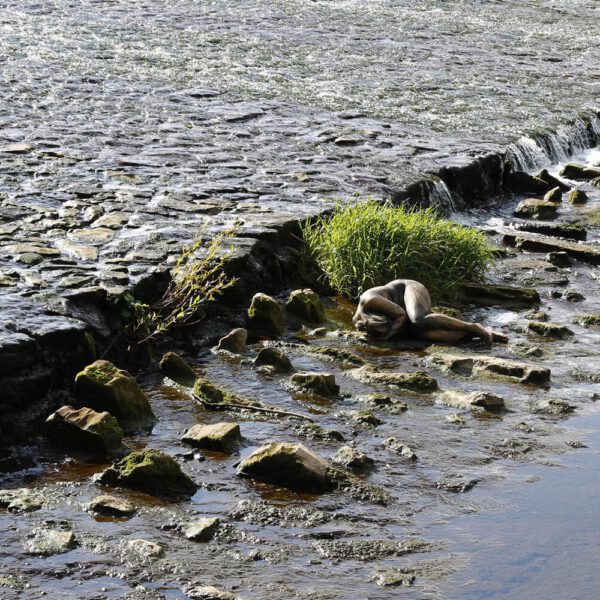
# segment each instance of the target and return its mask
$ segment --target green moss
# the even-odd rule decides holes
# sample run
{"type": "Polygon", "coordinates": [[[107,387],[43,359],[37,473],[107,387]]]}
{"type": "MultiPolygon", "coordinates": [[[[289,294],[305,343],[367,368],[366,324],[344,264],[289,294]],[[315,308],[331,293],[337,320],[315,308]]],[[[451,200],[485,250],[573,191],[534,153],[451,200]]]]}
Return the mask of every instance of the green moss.
{"type": "Polygon", "coordinates": [[[305,289],[301,290],[296,290],[291,293],[286,304],[286,309],[290,312],[303,319],[313,323],[322,323],[325,319],[325,311],[322,303],[318,295],[312,289],[305,289]]]}

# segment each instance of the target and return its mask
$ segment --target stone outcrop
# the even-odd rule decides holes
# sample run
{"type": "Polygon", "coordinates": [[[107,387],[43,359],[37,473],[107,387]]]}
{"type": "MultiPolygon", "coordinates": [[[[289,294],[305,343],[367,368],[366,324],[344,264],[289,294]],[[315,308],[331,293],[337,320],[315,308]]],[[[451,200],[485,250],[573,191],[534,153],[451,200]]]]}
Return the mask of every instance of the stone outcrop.
{"type": "Polygon", "coordinates": [[[206,425],[199,424],[192,427],[182,436],[182,441],[199,448],[223,452],[232,452],[242,440],[239,424],[235,423],[227,423],[225,422],[206,425]]]}
{"type": "Polygon", "coordinates": [[[269,443],[257,449],[240,463],[238,470],[238,474],[259,480],[283,486],[296,491],[308,491],[321,492],[329,490],[333,487],[328,474],[329,464],[323,459],[301,444],[279,443],[269,443]]]}
{"type": "Polygon", "coordinates": [[[104,360],[98,360],[88,366],[76,376],[74,392],[79,403],[84,406],[90,407],[97,411],[107,411],[117,419],[121,427],[126,433],[142,430],[151,430],[157,421],[148,400],[133,377],[127,372],[104,360]]]}
{"type": "Polygon", "coordinates": [[[518,194],[544,194],[550,190],[553,186],[542,179],[528,174],[522,171],[515,171],[510,173],[505,177],[504,182],[505,186],[512,192],[518,194]]]}
{"type": "Polygon", "coordinates": [[[600,264],[600,249],[594,246],[587,244],[581,244],[536,234],[521,232],[508,233],[503,236],[503,242],[509,246],[514,246],[523,250],[535,252],[546,252],[563,251],[573,258],[594,264],[600,264]]]}
{"type": "Polygon", "coordinates": [[[174,352],[167,352],[162,358],[159,365],[162,374],[179,384],[185,387],[193,387],[196,378],[196,374],[194,370],[184,359],[174,352]]]}
{"type": "Polygon", "coordinates": [[[463,355],[437,354],[431,356],[431,361],[436,364],[440,364],[456,374],[468,377],[475,376],[489,376],[505,378],[519,383],[528,384],[544,385],[549,382],[551,373],[549,369],[515,361],[482,355],[463,355]]]}
{"type": "Polygon", "coordinates": [[[190,497],[196,492],[198,485],[182,471],[179,465],[174,459],[160,451],[149,449],[133,452],[116,463],[101,474],[100,481],[104,483],[131,488],[168,498],[190,497]]]}
{"type": "Polygon", "coordinates": [[[75,409],[68,405],[62,407],[48,417],[47,422],[51,436],[58,442],[66,447],[84,451],[103,456],[108,456],[124,452],[125,448],[122,443],[123,432],[115,418],[108,412],[99,413],[89,408],[75,409]]]}
{"type": "Polygon", "coordinates": [[[292,291],[287,300],[285,307],[291,313],[304,320],[317,324],[322,323],[325,319],[325,311],[320,298],[312,289],[305,289],[292,291]]]}

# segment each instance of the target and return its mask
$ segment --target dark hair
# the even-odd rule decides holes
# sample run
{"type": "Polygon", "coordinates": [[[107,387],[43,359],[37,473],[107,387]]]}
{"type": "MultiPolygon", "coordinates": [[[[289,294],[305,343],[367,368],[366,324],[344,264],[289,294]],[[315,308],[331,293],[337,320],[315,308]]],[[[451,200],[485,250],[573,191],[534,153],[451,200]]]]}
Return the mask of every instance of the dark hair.
{"type": "Polygon", "coordinates": [[[360,331],[364,331],[373,338],[382,339],[386,339],[392,332],[393,321],[389,316],[378,313],[367,313],[361,315],[361,317],[355,324],[356,329],[360,331]]]}

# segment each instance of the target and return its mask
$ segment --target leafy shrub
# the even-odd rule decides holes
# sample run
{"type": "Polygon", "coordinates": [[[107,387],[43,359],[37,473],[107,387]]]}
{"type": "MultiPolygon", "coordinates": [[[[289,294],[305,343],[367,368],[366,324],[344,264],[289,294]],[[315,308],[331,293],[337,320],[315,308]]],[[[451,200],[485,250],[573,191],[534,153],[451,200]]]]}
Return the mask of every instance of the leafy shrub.
{"type": "Polygon", "coordinates": [[[331,287],[347,297],[357,297],[368,288],[383,284],[398,278],[414,279],[424,284],[434,297],[447,294],[460,282],[480,280],[484,276],[493,254],[482,233],[441,218],[431,208],[420,210],[381,204],[372,200],[367,202],[338,207],[330,218],[318,218],[313,224],[307,221],[303,227],[303,235],[309,251],[325,274],[331,287]]]}
{"type": "Polygon", "coordinates": [[[238,280],[226,274],[224,270],[225,264],[231,253],[223,250],[225,239],[234,233],[221,233],[208,242],[200,236],[193,244],[184,247],[175,265],[171,271],[171,279],[163,296],[155,303],[151,305],[138,302],[133,303],[134,321],[132,329],[133,337],[142,343],[165,333],[174,327],[195,324],[202,320],[205,314],[204,306],[218,297],[238,280]]]}

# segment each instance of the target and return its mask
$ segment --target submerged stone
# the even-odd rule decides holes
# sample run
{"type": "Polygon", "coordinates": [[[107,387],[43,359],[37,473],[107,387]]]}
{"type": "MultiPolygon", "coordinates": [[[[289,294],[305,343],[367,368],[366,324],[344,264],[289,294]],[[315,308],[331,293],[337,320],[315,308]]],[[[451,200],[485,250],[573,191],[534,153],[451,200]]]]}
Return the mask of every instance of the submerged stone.
{"type": "Polygon", "coordinates": [[[528,218],[532,217],[544,219],[551,219],[556,217],[557,213],[557,205],[556,203],[544,200],[532,199],[521,200],[517,206],[514,213],[514,216],[528,218]]]}
{"type": "Polygon", "coordinates": [[[293,367],[288,357],[279,350],[272,347],[265,347],[260,350],[254,361],[254,365],[258,367],[263,366],[267,366],[271,368],[274,373],[287,373],[291,371],[293,367]]]}
{"type": "Polygon", "coordinates": [[[194,370],[184,359],[174,352],[167,352],[162,358],[159,365],[162,374],[179,384],[185,387],[192,387],[196,379],[196,374],[194,370]]]}
{"type": "Polygon", "coordinates": [[[342,433],[336,430],[328,430],[315,423],[305,423],[294,427],[293,431],[297,435],[304,437],[311,440],[332,440],[343,441],[344,437],[342,433]]]}
{"type": "Polygon", "coordinates": [[[313,323],[322,323],[325,319],[325,311],[320,298],[312,289],[308,289],[296,290],[291,293],[286,303],[286,309],[300,318],[313,323]]]}
{"type": "Polygon", "coordinates": [[[424,372],[420,371],[409,373],[399,373],[391,371],[378,371],[369,366],[365,366],[348,372],[356,379],[366,384],[384,385],[399,390],[426,393],[430,393],[436,391],[438,387],[437,381],[424,372]]]}
{"type": "Polygon", "coordinates": [[[444,366],[455,373],[466,377],[484,375],[502,377],[524,384],[531,384],[544,385],[549,382],[551,373],[549,369],[515,361],[482,355],[458,355],[441,354],[430,357],[433,362],[444,366]]]}
{"type": "Polygon", "coordinates": [[[565,326],[549,322],[535,321],[530,321],[527,326],[528,331],[546,338],[557,339],[564,339],[574,334],[570,329],[565,326]]]}
{"type": "Polygon", "coordinates": [[[123,452],[125,448],[122,443],[123,432],[115,418],[107,412],[99,413],[89,408],[75,409],[68,405],[62,407],[47,418],[46,422],[50,428],[52,436],[60,443],[67,447],[85,451],[104,456],[123,452]]]}
{"type": "Polygon", "coordinates": [[[245,349],[248,336],[248,331],[243,328],[235,328],[228,334],[220,339],[216,349],[221,350],[225,350],[237,354],[242,354],[245,349]]]}
{"type": "Polygon", "coordinates": [[[187,539],[198,542],[208,542],[213,538],[219,527],[220,523],[219,518],[200,518],[186,526],[184,530],[184,534],[187,539]]]}
{"type": "Polygon", "coordinates": [[[103,494],[92,499],[88,506],[88,510],[92,511],[99,514],[118,517],[131,517],[135,512],[135,506],[127,500],[110,494],[103,494]]]}
{"type": "Polygon", "coordinates": [[[113,415],[118,421],[120,426],[126,433],[141,430],[151,430],[157,420],[146,397],[133,377],[125,371],[117,368],[114,364],[104,360],[97,360],[76,375],[74,392],[77,399],[82,405],[90,407],[98,411],[106,411],[113,415]]]}
{"type": "Polygon", "coordinates": [[[241,475],[276,484],[298,491],[309,491],[322,492],[332,489],[332,483],[328,475],[329,463],[301,444],[281,443],[269,443],[257,449],[240,463],[237,473],[241,475]]]}
{"type": "Polygon", "coordinates": [[[339,394],[340,389],[335,380],[335,375],[328,373],[304,372],[300,372],[291,376],[290,381],[291,385],[305,391],[322,396],[334,396],[339,394]]]}
{"type": "Polygon", "coordinates": [[[449,406],[460,408],[464,408],[472,410],[486,410],[490,412],[499,412],[505,410],[505,403],[503,398],[492,393],[484,391],[476,391],[468,393],[464,393],[452,390],[448,390],[441,393],[439,397],[440,402],[449,406]]]}
{"type": "Polygon", "coordinates": [[[285,318],[283,310],[279,303],[274,298],[262,293],[258,293],[252,299],[250,308],[248,309],[247,320],[249,328],[265,334],[278,336],[284,333],[285,325],[285,318]]]}
{"type": "Polygon", "coordinates": [[[409,587],[413,585],[416,579],[414,572],[392,569],[383,570],[377,571],[371,575],[370,580],[382,587],[409,587]]]}
{"type": "Polygon", "coordinates": [[[185,591],[186,596],[193,600],[237,600],[237,597],[233,594],[225,590],[212,586],[198,586],[185,591]]]}
{"type": "Polygon", "coordinates": [[[417,454],[407,445],[403,443],[394,437],[388,437],[383,442],[385,447],[391,451],[399,455],[412,461],[418,460],[417,454]]]}
{"type": "Polygon", "coordinates": [[[174,459],[160,451],[152,449],[147,449],[133,452],[116,463],[101,474],[100,482],[104,483],[136,489],[168,498],[190,497],[196,492],[198,485],[182,471],[179,465],[174,459]]]}
{"type": "Polygon", "coordinates": [[[231,452],[242,440],[239,424],[235,423],[217,423],[208,425],[195,425],[186,432],[182,437],[182,441],[196,447],[224,452],[231,452]]]}

